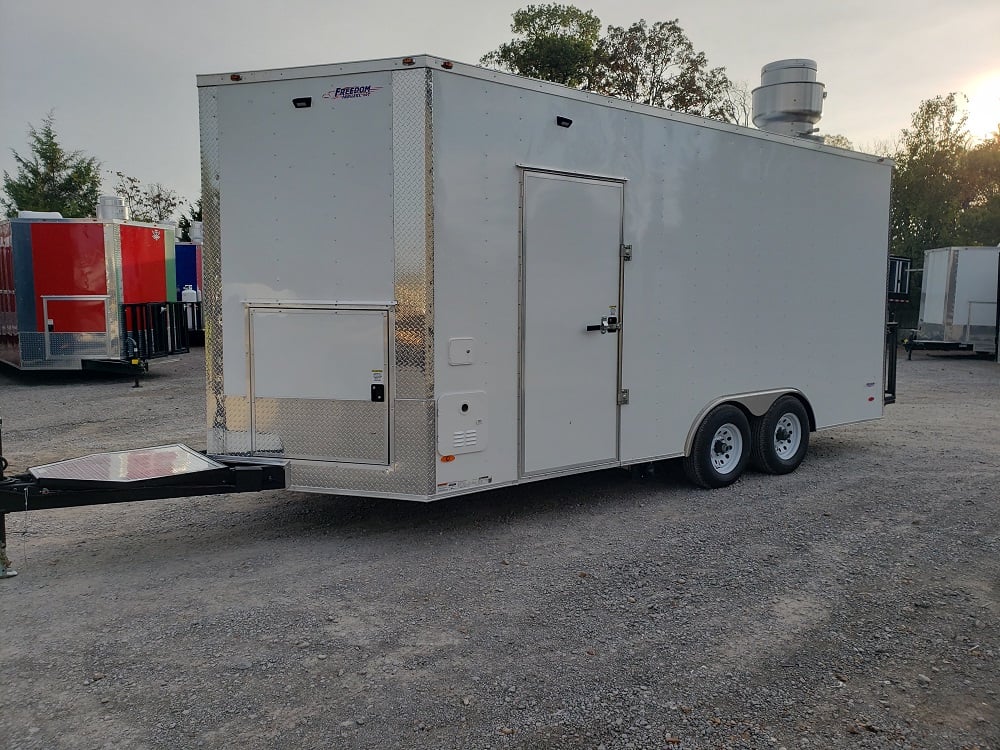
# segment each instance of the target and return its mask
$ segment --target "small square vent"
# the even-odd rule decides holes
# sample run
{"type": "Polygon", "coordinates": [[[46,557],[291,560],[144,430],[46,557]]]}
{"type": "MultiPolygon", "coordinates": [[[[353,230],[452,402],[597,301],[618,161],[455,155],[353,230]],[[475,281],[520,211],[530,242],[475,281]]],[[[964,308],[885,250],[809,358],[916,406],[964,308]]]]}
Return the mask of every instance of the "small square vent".
{"type": "Polygon", "coordinates": [[[442,455],[454,455],[482,451],[486,447],[487,437],[487,420],[486,393],[482,391],[446,394],[438,398],[438,452],[442,455]]]}

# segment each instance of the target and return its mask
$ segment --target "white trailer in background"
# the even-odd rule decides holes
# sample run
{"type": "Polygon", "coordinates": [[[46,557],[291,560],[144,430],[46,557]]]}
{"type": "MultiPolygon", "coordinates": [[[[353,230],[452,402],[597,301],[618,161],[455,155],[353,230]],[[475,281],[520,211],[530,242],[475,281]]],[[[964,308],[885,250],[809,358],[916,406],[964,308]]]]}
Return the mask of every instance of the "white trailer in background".
{"type": "Polygon", "coordinates": [[[586,471],[684,457],[688,475],[704,487],[734,482],[750,461],[769,473],[792,471],[804,456],[810,431],[882,417],[888,212],[891,163],[876,157],[610,98],[427,56],[199,76],[204,207],[209,451],[218,455],[289,459],[292,488],[316,492],[426,500],[586,471]]]}
{"type": "Polygon", "coordinates": [[[918,328],[918,335],[907,345],[912,348],[935,349],[954,349],[997,355],[998,287],[1000,283],[1000,247],[945,247],[925,250],[918,328]]]}

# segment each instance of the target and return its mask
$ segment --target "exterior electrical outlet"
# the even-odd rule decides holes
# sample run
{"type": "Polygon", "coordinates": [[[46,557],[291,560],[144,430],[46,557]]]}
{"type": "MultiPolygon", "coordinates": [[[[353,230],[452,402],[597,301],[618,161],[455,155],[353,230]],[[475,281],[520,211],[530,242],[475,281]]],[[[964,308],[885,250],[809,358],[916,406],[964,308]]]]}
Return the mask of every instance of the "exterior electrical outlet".
{"type": "Polygon", "coordinates": [[[586,471],[685,456],[689,477],[706,487],[728,484],[750,463],[773,474],[793,470],[803,458],[810,431],[882,417],[890,161],[805,140],[749,129],[425,56],[412,58],[199,76],[204,212],[204,309],[207,333],[209,450],[212,454],[289,461],[289,486],[312,492],[425,500],[586,471]],[[288,104],[309,99],[308,110],[288,104]]]}

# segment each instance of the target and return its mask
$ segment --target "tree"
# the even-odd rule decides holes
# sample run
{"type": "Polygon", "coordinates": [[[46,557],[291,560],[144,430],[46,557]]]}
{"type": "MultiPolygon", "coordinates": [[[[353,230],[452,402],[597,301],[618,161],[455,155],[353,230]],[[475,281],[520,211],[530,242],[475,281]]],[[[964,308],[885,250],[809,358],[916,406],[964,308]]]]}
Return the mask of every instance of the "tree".
{"type": "Polygon", "coordinates": [[[199,198],[193,205],[189,204],[188,209],[188,213],[182,215],[178,222],[179,241],[186,242],[191,242],[190,232],[193,222],[202,222],[202,200],[199,198]]]}
{"type": "Polygon", "coordinates": [[[592,88],[604,94],[650,105],[721,120],[734,121],[737,113],[730,111],[730,94],[734,86],[721,67],[708,69],[705,53],[696,51],[677,20],[655,22],[650,27],[643,18],[628,28],[609,26],[606,35],[599,40],[595,54],[592,88]]]}
{"type": "Polygon", "coordinates": [[[590,11],[583,11],[571,5],[546,4],[529,6],[514,12],[511,31],[519,37],[482,56],[481,65],[509,71],[524,76],[551,81],[573,87],[579,87],[587,83],[601,27],[600,19],[590,11]]]}
{"type": "Polygon", "coordinates": [[[854,147],[851,141],[846,137],[840,134],[833,134],[829,135],[823,136],[823,142],[827,145],[853,151],[854,147]]]}
{"type": "Polygon", "coordinates": [[[180,196],[174,191],[165,187],[159,183],[153,183],[143,186],[141,181],[120,171],[113,172],[118,179],[114,186],[115,193],[123,198],[133,221],[146,222],[156,222],[170,220],[182,202],[180,196]]]}
{"type": "Polygon", "coordinates": [[[15,216],[19,210],[44,211],[57,211],[66,217],[85,217],[94,216],[100,192],[100,164],[95,157],[86,156],[82,151],[66,151],[59,142],[54,129],[54,116],[51,111],[43,120],[41,129],[29,124],[28,133],[30,156],[24,157],[12,150],[17,167],[16,176],[12,176],[5,170],[3,174],[3,189],[6,196],[2,202],[6,216],[15,216]]]}
{"type": "Polygon", "coordinates": [[[958,240],[960,215],[969,198],[963,166],[970,139],[966,126],[966,115],[959,110],[956,93],[923,101],[912,117],[912,126],[902,131],[899,147],[894,157],[896,165],[891,202],[891,247],[893,253],[913,258],[915,267],[922,266],[923,252],[927,249],[949,245],[958,240]]]}
{"type": "Polygon", "coordinates": [[[609,26],[605,36],[600,37],[601,21],[592,11],[583,11],[571,5],[530,5],[514,13],[511,29],[519,37],[482,57],[480,64],[629,100],[740,124],[749,124],[749,98],[746,88],[733,84],[722,67],[709,69],[704,53],[697,52],[676,20],[648,24],[643,18],[627,28],[609,26]]]}
{"type": "MultiPolygon", "coordinates": [[[[913,258],[915,268],[922,267],[924,250],[955,245],[994,245],[1000,242],[1000,131],[981,143],[973,145],[966,127],[966,114],[960,109],[957,93],[925,100],[913,115],[911,127],[903,131],[895,153],[896,169],[892,187],[890,224],[892,253],[913,258]]],[[[917,292],[910,295],[914,302],[906,312],[915,321],[917,292]]]]}

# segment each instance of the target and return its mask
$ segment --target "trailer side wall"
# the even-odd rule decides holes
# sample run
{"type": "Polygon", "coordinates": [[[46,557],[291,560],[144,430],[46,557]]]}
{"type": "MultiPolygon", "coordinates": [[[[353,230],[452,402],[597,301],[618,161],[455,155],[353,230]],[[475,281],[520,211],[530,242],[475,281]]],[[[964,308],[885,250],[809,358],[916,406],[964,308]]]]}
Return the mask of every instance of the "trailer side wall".
{"type": "MultiPolygon", "coordinates": [[[[621,386],[629,390],[629,402],[620,409],[620,461],[683,455],[689,430],[709,403],[725,395],[780,388],[800,389],[812,403],[818,428],[881,417],[889,165],[847,157],[835,150],[792,147],[782,141],[720,130],[444,72],[435,74],[433,111],[435,228],[436,390],[439,398],[450,393],[488,392],[488,446],[438,466],[438,483],[461,487],[488,475],[494,483],[518,479],[519,413],[519,321],[522,190],[525,168],[621,179],[624,183],[623,239],[633,248],[633,260],[622,264],[621,386]],[[466,338],[475,341],[476,363],[456,366],[449,363],[449,341],[466,338]],[[572,119],[570,128],[557,126],[557,116],[572,119]]],[[[618,300],[614,289],[610,298],[593,299],[594,321],[618,300]]],[[[567,275],[575,272],[574,247],[561,248],[567,275]]],[[[605,398],[615,399],[617,383],[610,381],[605,398]]],[[[568,440],[577,420],[566,415],[568,440]]]]}

